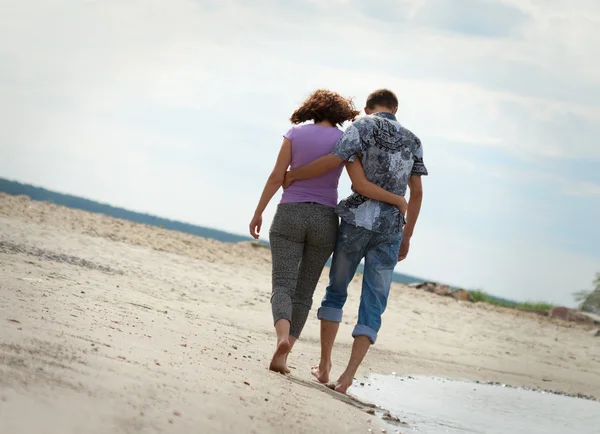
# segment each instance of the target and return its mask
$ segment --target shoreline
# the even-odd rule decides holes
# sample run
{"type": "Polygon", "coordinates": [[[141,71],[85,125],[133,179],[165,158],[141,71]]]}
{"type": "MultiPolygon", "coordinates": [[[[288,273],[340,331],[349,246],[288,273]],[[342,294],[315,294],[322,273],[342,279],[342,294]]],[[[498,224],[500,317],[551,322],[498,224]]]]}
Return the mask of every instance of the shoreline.
{"type": "MultiPolygon", "coordinates": [[[[247,243],[229,244],[13,196],[0,195],[0,270],[3,276],[0,294],[0,431],[9,434],[35,432],[86,433],[115,432],[282,432],[361,432],[377,426],[378,418],[332,395],[313,382],[309,367],[319,360],[319,332],[314,306],[323,293],[327,275],[322,275],[305,331],[289,358],[293,376],[287,379],[266,369],[276,343],[270,316],[270,252],[247,243]],[[39,416],[35,421],[28,415],[34,412],[39,416]]],[[[600,398],[600,347],[588,327],[490,305],[468,303],[394,284],[379,340],[367,356],[358,376],[372,373],[443,377],[466,381],[495,382],[600,398]]],[[[350,352],[360,285],[360,276],[351,283],[348,305],[334,352],[333,380],[340,374],[350,352]]]]}

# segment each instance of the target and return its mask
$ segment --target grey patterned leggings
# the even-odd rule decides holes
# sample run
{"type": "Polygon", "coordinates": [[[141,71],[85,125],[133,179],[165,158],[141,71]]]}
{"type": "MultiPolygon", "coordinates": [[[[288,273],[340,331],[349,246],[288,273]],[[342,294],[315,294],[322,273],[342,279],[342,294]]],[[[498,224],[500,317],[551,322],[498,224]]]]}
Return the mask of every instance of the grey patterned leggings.
{"type": "Polygon", "coordinates": [[[333,208],[314,203],[287,203],[279,205],[270,229],[270,240],[273,266],[272,273],[272,293],[271,300],[274,323],[281,319],[290,320],[290,335],[299,338],[312,305],[314,292],[322,271],[334,248],[339,220],[333,208]]]}

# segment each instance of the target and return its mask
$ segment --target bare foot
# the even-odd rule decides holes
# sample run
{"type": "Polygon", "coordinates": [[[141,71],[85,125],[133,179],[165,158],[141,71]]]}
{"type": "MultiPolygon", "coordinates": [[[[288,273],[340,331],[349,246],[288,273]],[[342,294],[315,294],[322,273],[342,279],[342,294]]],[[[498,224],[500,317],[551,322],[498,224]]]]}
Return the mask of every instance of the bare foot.
{"type": "Polygon", "coordinates": [[[319,363],[321,364],[312,366],[311,371],[312,375],[320,382],[325,384],[329,382],[329,375],[332,367],[332,363],[319,363]]]}
{"type": "Polygon", "coordinates": [[[289,373],[286,363],[287,355],[291,348],[291,346],[288,339],[282,339],[278,344],[269,367],[270,370],[283,374],[289,373]]]}
{"type": "Polygon", "coordinates": [[[342,375],[338,380],[335,386],[334,390],[339,393],[346,394],[348,388],[352,385],[353,381],[353,378],[346,378],[342,373],[342,375]]]}

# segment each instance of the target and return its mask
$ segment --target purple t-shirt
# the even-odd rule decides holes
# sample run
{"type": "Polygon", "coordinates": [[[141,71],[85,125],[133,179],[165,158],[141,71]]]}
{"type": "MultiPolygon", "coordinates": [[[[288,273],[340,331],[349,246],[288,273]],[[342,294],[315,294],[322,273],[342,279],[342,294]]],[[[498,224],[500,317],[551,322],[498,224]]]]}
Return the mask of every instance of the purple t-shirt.
{"type": "MultiPolygon", "coordinates": [[[[290,140],[292,145],[292,153],[291,168],[294,169],[307,164],[323,156],[330,154],[333,148],[344,133],[337,128],[311,124],[293,126],[283,136],[290,140]]],[[[343,163],[337,168],[315,178],[295,182],[288,188],[284,192],[280,203],[307,202],[314,202],[336,208],[338,200],[338,184],[343,168],[343,163]]]]}

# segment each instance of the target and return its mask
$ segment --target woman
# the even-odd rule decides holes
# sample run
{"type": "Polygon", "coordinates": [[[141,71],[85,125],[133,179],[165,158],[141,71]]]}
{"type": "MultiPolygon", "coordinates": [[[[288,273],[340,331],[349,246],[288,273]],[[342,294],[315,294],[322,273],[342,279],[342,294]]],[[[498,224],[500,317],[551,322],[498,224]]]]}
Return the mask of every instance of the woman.
{"type": "MultiPolygon", "coordinates": [[[[269,369],[282,373],[288,373],[287,356],[302,331],[312,305],[313,294],[324,266],[334,249],[339,219],[335,213],[338,183],[343,167],[339,167],[319,177],[295,182],[285,190],[270,229],[270,240],[272,256],[272,311],[277,337],[277,345],[269,369]]],[[[330,153],[343,133],[338,127],[346,121],[352,121],[359,113],[354,107],[352,100],[327,90],[316,90],[292,115],[290,120],[294,125],[284,135],[283,143],[274,168],[266,183],[250,225],[250,233],[257,240],[262,224],[262,214],[275,193],[279,190],[289,167],[296,168],[330,153]],[[298,125],[311,120],[310,124],[298,125]]],[[[349,172],[355,189],[362,195],[398,206],[404,215],[406,211],[406,202],[403,197],[395,195],[367,181],[360,165],[360,170],[353,169],[349,172]]]]}

